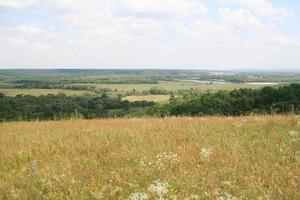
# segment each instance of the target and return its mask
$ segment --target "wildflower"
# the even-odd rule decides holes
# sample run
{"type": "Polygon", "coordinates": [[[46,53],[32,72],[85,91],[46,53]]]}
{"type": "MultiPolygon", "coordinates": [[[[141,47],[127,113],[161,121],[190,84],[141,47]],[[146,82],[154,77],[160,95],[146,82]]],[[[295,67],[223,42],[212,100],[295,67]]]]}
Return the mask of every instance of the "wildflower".
{"type": "Polygon", "coordinates": [[[93,198],[98,199],[102,199],[103,197],[103,193],[101,192],[94,192],[90,191],[91,194],[93,198]]]}
{"type": "Polygon", "coordinates": [[[20,199],[20,195],[14,188],[14,186],[11,191],[13,199],[18,200],[16,199],[20,199]]]}
{"type": "Polygon", "coordinates": [[[225,191],[223,196],[221,196],[217,197],[217,200],[236,200],[237,198],[226,192],[225,191]]]}
{"type": "Polygon", "coordinates": [[[192,200],[197,200],[201,198],[198,196],[198,195],[192,194],[190,198],[192,200]]]}
{"type": "Polygon", "coordinates": [[[37,160],[33,160],[31,166],[33,172],[36,172],[38,169],[37,160]]]}
{"type": "Polygon", "coordinates": [[[299,134],[299,132],[293,130],[289,132],[289,135],[292,136],[298,136],[299,134]]]}
{"type": "Polygon", "coordinates": [[[159,154],[156,157],[157,159],[155,164],[159,166],[159,169],[162,170],[166,169],[166,167],[170,164],[174,164],[178,162],[179,160],[177,154],[172,152],[163,152],[159,154]]]}
{"type": "Polygon", "coordinates": [[[149,190],[153,192],[157,195],[159,199],[163,199],[163,198],[166,194],[167,192],[168,194],[168,190],[169,184],[165,182],[161,182],[158,180],[155,181],[155,182],[148,187],[148,191],[149,190]]]}
{"type": "Polygon", "coordinates": [[[210,155],[212,154],[212,149],[210,148],[202,148],[200,153],[203,159],[208,160],[210,159],[210,155]]]}
{"type": "Polygon", "coordinates": [[[147,157],[142,158],[139,162],[139,165],[143,167],[145,167],[153,164],[152,163],[152,162],[147,159],[147,157]]]}
{"type": "Polygon", "coordinates": [[[146,193],[134,192],[136,193],[132,193],[129,197],[128,200],[148,200],[149,198],[147,194],[146,193]]]}
{"type": "Polygon", "coordinates": [[[223,183],[226,185],[230,185],[230,181],[224,181],[223,183]]]}
{"type": "Polygon", "coordinates": [[[177,154],[172,152],[166,153],[168,152],[163,152],[157,155],[157,157],[158,161],[167,160],[176,160],[177,156],[177,154]]]}

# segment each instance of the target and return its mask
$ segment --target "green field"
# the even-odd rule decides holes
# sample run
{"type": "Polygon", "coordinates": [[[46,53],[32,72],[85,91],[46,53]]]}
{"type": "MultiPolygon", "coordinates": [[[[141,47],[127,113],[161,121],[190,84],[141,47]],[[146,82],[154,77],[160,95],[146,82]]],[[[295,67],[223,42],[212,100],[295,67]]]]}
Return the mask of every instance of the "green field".
{"type": "MultiPolygon", "coordinates": [[[[57,94],[62,92],[66,94],[67,95],[81,95],[87,92],[87,91],[68,90],[56,89],[0,89],[0,93],[2,93],[6,95],[7,96],[15,96],[20,94],[25,95],[31,95],[35,96],[51,94],[57,94]]],[[[88,93],[92,93],[90,92],[88,92],[88,93]]]]}
{"type": "MultiPolygon", "coordinates": [[[[182,90],[196,89],[201,91],[205,91],[209,90],[213,91],[222,90],[230,90],[242,88],[261,88],[267,86],[264,84],[255,84],[257,85],[249,84],[237,84],[233,83],[215,84],[207,84],[191,82],[183,81],[174,82],[170,81],[159,81],[159,84],[72,84],[75,85],[85,85],[94,86],[97,88],[110,88],[112,91],[112,93],[119,93],[131,91],[135,90],[139,92],[149,90],[152,88],[156,88],[163,89],[169,91],[176,92],[182,90]]],[[[0,93],[3,93],[8,96],[15,96],[19,94],[27,95],[28,94],[36,96],[42,95],[53,94],[57,94],[63,91],[67,95],[81,95],[89,91],[77,90],[51,89],[44,89],[10,88],[0,89],[0,93]]],[[[126,99],[130,101],[139,100],[151,100],[156,102],[168,100],[169,95],[151,95],[149,96],[131,96],[126,99]]]]}
{"type": "MultiPolygon", "coordinates": [[[[255,85],[251,84],[239,84],[235,83],[213,84],[205,84],[192,82],[184,81],[172,82],[174,81],[159,81],[159,83],[157,84],[80,84],[83,85],[90,85],[95,86],[98,88],[109,88],[113,90],[117,90],[119,92],[123,92],[130,91],[134,90],[142,92],[140,91],[148,90],[154,87],[167,90],[170,91],[187,90],[192,88],[194,89],[198,89],[202,91],[211,90],[215,91],[218,90],[231,90],[241,88],[261,88],[267,85],[263,84],[259,84],[255,85]]],[[[76,85],[80,85],[78,84],[73,84],[76,85]]]]}

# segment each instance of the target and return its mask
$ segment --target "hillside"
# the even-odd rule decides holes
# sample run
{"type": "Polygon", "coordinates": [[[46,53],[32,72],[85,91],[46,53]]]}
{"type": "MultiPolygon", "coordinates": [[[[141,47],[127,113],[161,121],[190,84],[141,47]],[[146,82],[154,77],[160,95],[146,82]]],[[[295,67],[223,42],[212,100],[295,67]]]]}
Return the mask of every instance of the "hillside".
{"type": "Polygon", "coordinates": [[[300,199],[300,116],[254,116],[237,118],[227,117],[178,118],[113,119],[36,122],[12,122],[0,124],[0,199],[7,199],[118,199],[257,199],[300,199]]]}

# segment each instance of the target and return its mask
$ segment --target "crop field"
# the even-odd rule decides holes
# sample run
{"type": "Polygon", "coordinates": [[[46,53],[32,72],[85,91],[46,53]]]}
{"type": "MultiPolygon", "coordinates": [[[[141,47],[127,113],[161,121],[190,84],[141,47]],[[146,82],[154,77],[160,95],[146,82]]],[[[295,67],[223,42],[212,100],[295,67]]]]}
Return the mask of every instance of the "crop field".
{"type": "MultiPolygon", "coordinates": [[[[161,89],[164,89],[170,91],[187,90],[192,88],[194,89],[198,89],[203,91],[210,90],[216,91],[219,90],[230,90],[242,88],[261,88],[267,85],[265,84],[239,84],[235,83],[213,84],[206,84],[193,82],[185,81],[180,81],[176,82],[170,81],[159,81],[159,83],[157,84],[81,84],[84,85],[90,85],[95,86],[99,88],[109,88],[113,90],[117,90],[119,92],[124,91],[124,92],[133,90],[140,91],[148,90],[154,87],[161,89]]],[[[79,84],[74,84],[77,85],[79,84]]]]}
{"type": "Polygon", "coordinates": [[[132,200],[143,199],[268,199],[300,199],[300,118],[296,116],[253,116],[248,117],[239,117],[163,118],[80,120],[37,122],[13,122],[0,124],[0,199],[127,199],[132,200]]]}
{"type": "Polygon", "coordinates": [[[81,95],[85,93],[92,93],[87,91],[73,90],[53,89],[0,89],[0,93],[2,93],[6,95],[7,96],[15,96],[20,94],[27,95],[31,95],[35,96],[51,94],[57,94],[62,92],[66,94],[67,95],[81,95]]]}
{"type": "Polygon", "coordinates": [[[166,102],[170,99],[170,95],[148,95],[136,96],[132,95],[134,96],[128,96],[123,98],[123,100],[127,100],[132,102],[137,101],[145,101],[162,102],[166,102]]]}

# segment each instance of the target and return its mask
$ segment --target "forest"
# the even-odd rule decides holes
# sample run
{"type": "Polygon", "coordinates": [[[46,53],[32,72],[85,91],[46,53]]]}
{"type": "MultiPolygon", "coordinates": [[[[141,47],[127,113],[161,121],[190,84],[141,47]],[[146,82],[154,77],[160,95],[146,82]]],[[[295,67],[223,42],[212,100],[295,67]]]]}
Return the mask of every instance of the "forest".
{"type": "Polygon", "coordinates": [[[175,116],[205,116],[209,115],[226,116],[238,116],[256,114],[272,114],[299,113],[300,105],[300,84],[290,84],[292,85],[277,87],[265,87],[261,89],[238,89],[230,91],[221,90],[215,93],[209,92],[199,92],[191,90],[190,92],[178,97],[171,94],[168,102],[163,104],[149,101],[140,101],[130,102],[126,100],[122,100],[120,96],[114,97],[109,96],[104,92],[97,95],[68,96],[63,93],[55,95],[51,94],[38,96],[26,95],[18,95],[14,97],[6,96],[0,92],[0,121],[38,120],[53,120],[58,119],[81,118],[87,119],[98,118],[125,117],[131,117],[152,116],[156,117],[175,116]]]}

